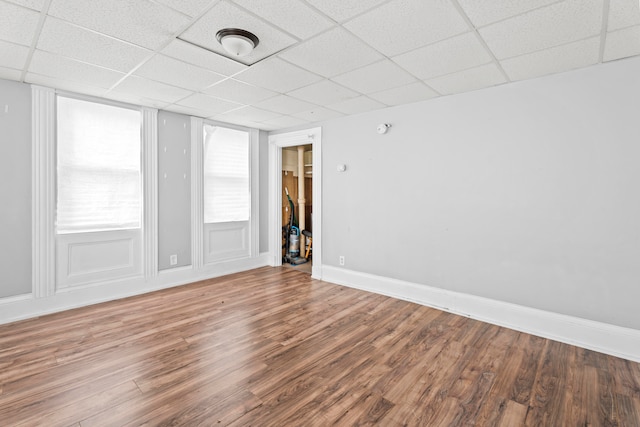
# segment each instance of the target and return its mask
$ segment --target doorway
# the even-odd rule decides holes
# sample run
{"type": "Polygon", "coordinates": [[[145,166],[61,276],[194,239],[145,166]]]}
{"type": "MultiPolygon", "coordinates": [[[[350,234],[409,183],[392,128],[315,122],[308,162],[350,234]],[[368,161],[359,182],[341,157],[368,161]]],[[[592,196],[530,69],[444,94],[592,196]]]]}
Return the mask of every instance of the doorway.
{"type": "Polygon", "coordinates": [[[313,256],[312,238],[313,234],[313,194],[312,187],[313,175],[312,144],[296,146],[283,147],[281,152],[282,158],[282,222],[283,226],[282,245],[283,266],[287,266],[311,275],[313,256]]]}
{"type": "Polygon", "coordinates": [[[312,207],[308,213],[305,205],[305,212],[304,229],[308,221],[312,228],[312,258],[311,273],[313,278],[321,279],[321,245],[322,239],[321,228],[322,224],[321,217],[321,170],[321,127],[306,130],[273,135],[269,135],[269,220],[269,235],[271,262],[271,266],[281,266],[283,259],[283,236],[282,229],[289,217],[284,208],[288,202],[283,189],[286,182],[283,166],[283,158],[291,156],[283,153],[285,148],[303,146],[303,152],[310,151],[306,158],[312,161],[302,163],[313,165],[309,167],[303,166],[305,176],[310,176],[312,207]]]}

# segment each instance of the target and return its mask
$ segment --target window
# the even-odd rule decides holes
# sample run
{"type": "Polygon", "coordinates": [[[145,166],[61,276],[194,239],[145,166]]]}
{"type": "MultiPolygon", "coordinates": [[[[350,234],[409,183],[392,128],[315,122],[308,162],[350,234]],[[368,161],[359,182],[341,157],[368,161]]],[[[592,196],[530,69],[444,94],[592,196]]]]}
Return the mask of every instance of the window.
{"type": "Polygon", "coordinates": [[[141,167],[141,113],[137,110],[57,96],[57,194],[56,231],[61,234],[68,233],[141,228],[142,192],[141,167]]]}
{"type": "Polygon", "coordinates": [[[211,125],[204,125],[203,137],[204,149],[204,186],[204,223],[216,223],[238,221],[248,221],[250,216],[249,155],[249,132],[211,125]]]}

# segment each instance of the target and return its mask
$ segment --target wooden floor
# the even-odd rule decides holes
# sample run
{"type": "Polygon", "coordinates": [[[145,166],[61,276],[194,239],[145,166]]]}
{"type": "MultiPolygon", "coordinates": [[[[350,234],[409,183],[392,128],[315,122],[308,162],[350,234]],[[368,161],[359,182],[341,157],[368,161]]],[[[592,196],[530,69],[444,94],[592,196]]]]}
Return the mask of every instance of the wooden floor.
{"type": "Polygon", "coordinates": [[[0,326],[0,426],[118,426],[122,425],[341,426],[364,425],[399,426],[520,426],[640,426],[640,364],[634,363],[402,301],[310,279],[309,275],[295,269],[265,268],[136,297],[0,326]]]}

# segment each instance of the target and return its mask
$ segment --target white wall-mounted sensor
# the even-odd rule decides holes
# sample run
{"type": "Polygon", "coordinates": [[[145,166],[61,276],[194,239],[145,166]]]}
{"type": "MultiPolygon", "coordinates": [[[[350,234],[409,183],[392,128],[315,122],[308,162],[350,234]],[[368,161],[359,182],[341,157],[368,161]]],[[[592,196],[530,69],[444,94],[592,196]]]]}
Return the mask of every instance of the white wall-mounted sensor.
{"type": "Polygon", "coordinates": [[[377,127],[377,133],[381,134],[385,134],[391,126],[391,124],[383,123],[384,124],[379,124],[377,127]]]}
{"type": "Polygon", "coordinates": [[[337,171],[340,172],[345,172],[346,170],[346,165],[344,164],[338,164],[337,167],[337,171]]]}

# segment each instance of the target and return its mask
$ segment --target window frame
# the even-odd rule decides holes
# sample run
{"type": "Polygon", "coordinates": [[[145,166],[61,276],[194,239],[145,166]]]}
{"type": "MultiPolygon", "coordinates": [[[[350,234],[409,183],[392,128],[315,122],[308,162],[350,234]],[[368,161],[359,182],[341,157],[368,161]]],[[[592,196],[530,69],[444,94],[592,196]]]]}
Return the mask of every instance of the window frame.
{"type": "Polygon", "coordinates": [[[259,144],[262,139],[266,142],[266,134],[263,138],[258,129],[245,127],[198,117],[191,116],[191,145],[192,163],[191,167],[192,179],[191,207],[192,217],[192,265],[194,269],[205,271],[216,271],[216,266],[223,262],[234,260],[257,258],[260,253],[260,231],[259,227],[260,209],[259,201],[260,197],[260,186],[258,179],[260,174],[259,163],[259,144]],[[249,132],[249,144],[250,167],[249,171],[250,193],[250,216],[247,222],[247,247],[244,254],[235,253],[228,256],[222,256],[215,260],[206,257],[205,253],[208,245],[206,241],[208,237],[207,232],[213,224],[222,227],[239,223],[204,224],[203,177],[203,139],[205,123],[211,125],[224,127],[249,132]]]}
{"type": "Polygon", "coordinates": [[[203,217],[202,219],[204,224],[223,224],[231,222],[250,222],[252,218],[252,135],[250,130],[246,128],[230,126],[231,125],[215,123],[204,120],[202,124],[202,182],[202,186],[203,196],[202,201],[203,217]],[[247,137],[246,142],[247,155],[246,159],[247,183],[247,189],[248,191],[246,195],[247,211],[247,215],[245,219],[240,219],[225,221],[206,221],[206,214],[205,189],[208,176],[207,177],[205,166],[206,161],[205,146],[205,126],[213,126],[228,129],[245,133],[247,137]]]}
{"type": "Polygon", "coordinates": [[[38,85],[31,85],[32,113],[32,201],[34,208],[32,216],[32,250],[33,254],[32,271],[33,281],[32,286],[34,298],[49,297],[79,287],[90,287],[107,284],[111,285],[122,279],[144,278],[144,283],[155,280],[158,274],[157,226],[158,222],[157,193],[158,181],[157,170],[157,138],[158,132],[157,109],[77,94],[38,85]],[[70,266],[64,263],[59,254],[68,252],[68,247],[61,247],[65,238],[71,236],[85,238],[84,243],[91,244],[111,232],[95,232],[58,235],[55,231],[56,197],[56,95],[58,95],[129,108],[138,109],[142,112],[142,144],[141,148],[143,197],[142,212],[142,228],[123,231],[134,235],[133,264],[127,272],[117,265],[108,266],[97,271],[70,275],[70,266]],[[64,276],[67,280],[64,284],[60,280],[62,270],[68,271],[64,276]]]}
{"type": "Polygon", "coordinates": [[[55,91],[54,104],[53,108],[54,110],[54,172],[55,177],[54,184],[54,231],[56,235],[92,233],[127,230],[142,230],[144,227],[145,199],[145,180],[144,161],[145,143],[144,139],[145,113],[144,107],[137,106],[106,99],[98,98],[62,91],[55,91]],[[64,231],[60,232],[58,228],[58,205],[59,199],[58,188],[58,164],[59,166],[58,151],[59,146],[58,137],[58,122],[59,118],[58,101],[60,97],[74,100],[103,105],[139,112],[139,149],[138,156],[139,164],[140,210],[138,214],[138,225],[129,227],[125,226],[121,227],[98,227],[64,231]]]}

